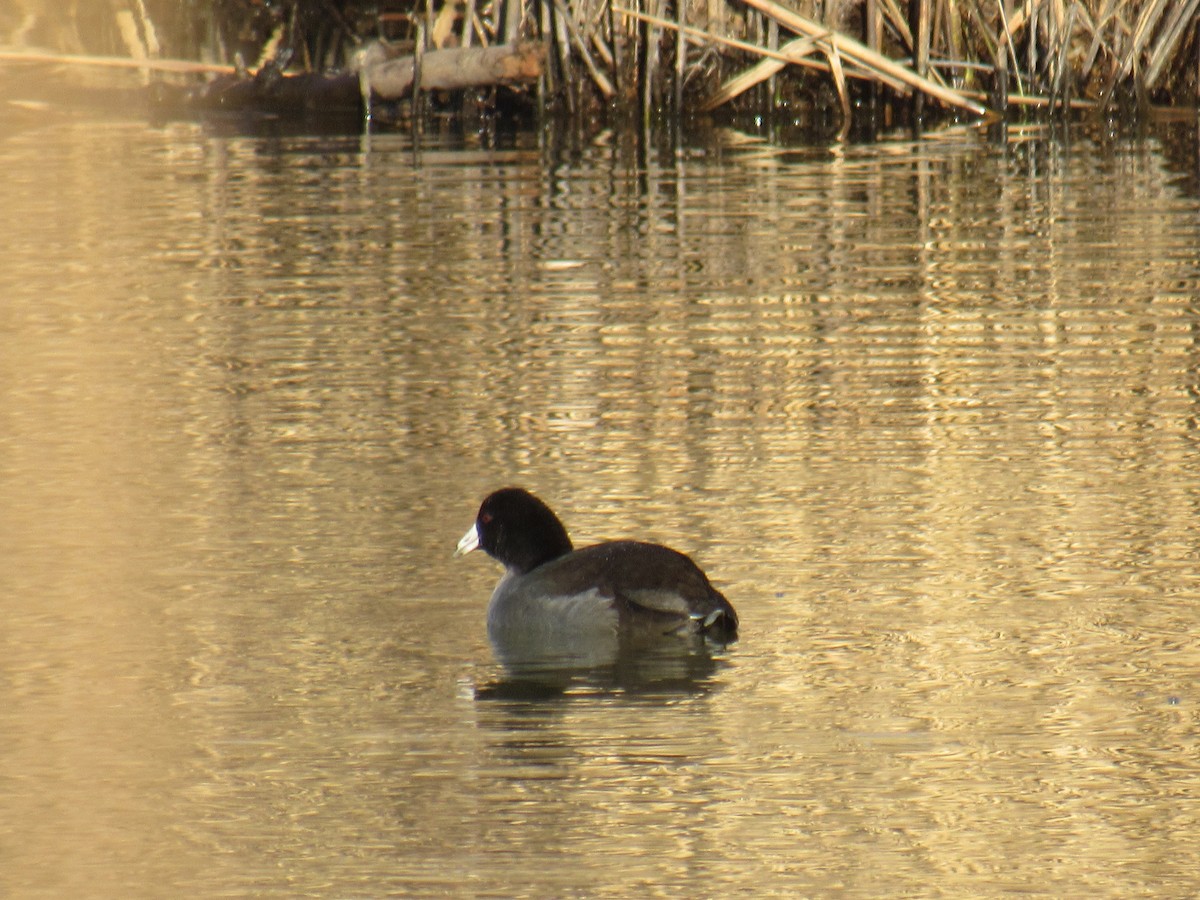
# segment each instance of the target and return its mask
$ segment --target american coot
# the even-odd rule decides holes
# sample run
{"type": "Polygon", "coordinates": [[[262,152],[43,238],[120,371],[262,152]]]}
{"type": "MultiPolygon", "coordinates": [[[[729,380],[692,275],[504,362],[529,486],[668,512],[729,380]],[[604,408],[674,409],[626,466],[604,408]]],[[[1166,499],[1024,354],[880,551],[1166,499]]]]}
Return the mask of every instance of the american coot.
{"type": "Polygon", "coordinates": [[[739,620],[732,606],[688,556],[662,545],[632,541],[613,541],[575,550],[562,523],[546,504],[524,489],[511,487],[494,492],[482,502],[475,523],[458,544],[456,557],[480,547],[507,568],[492,594],[488,610],[488,631],[494,640],[506,636],[560,634],[571,641],[590,635],[706,635],[726,643],[735,639],[739,620]]]}

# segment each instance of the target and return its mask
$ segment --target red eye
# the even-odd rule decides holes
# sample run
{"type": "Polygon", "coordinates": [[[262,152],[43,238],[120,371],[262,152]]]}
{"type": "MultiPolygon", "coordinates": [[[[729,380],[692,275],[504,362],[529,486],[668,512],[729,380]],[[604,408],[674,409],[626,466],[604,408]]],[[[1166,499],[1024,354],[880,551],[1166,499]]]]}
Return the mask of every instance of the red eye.
{"type": "Polygon", "coordinates": [[[480,514],[479,519],[482,524],[488,524],[493,520],[493,515],[489,512],[484,512],[480,514]]]}

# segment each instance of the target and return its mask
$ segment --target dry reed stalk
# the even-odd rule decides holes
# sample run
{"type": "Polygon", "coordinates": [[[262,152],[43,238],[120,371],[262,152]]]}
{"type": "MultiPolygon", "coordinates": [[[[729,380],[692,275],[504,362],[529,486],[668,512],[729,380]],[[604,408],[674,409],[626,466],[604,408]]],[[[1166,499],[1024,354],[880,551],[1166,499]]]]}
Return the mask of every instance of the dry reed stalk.
{"type": "MultiPolygon", "coordinates": [[[[866,0],[864,11],[864,36],[867,46],[874,52],[879,53],[883,50],[884,16],[880,0],[866,0]]],[[[879,95],[878,86],[873,84],[870,91],[870,100],[873,108],[877,102],[879,95]]]]}
{"type": "Polygon", "coordinates": [[[1117,64],[1113,69],[1101,94],[1105,107],[1111,99],[1116,86],[1121,80],[1134,74],[1138,69],[1141,54],[1165,8],[1166,0],[1154,0],[1141,9],[1134,26],[1129,32],[1129,42],[1117,64]]]}
{"type": "MultiPolygon", "coordinates": [[[[774,74],[767,79],[766,91],[767,97],[767,111],[773,111],[776,106],[778,97],[778,83],[774,74]]],[[[768,28],[767,45],[769,50],[778,51],[779,47],[779,23],[773,19],[768,21],[768,28]]]]}
{"type": "MultiPolygon", "coordinates": [[[[519,0],[505,0],[503,8],[504,13],[503,24],[503,31],[500,33],[500,21],[496,22],[497,33],[503,35],[496,43],[515,42],[520,38],[521,25],[524,15],[524,3],[519,0]]],[[[550,67],[546,66],[548,72],[550,67]]]]}
{"type": "Polygon", "coordinates": [[[968,0],[967,11],[979,32],[985,46],[985,50],[992,61],[993,68],[997,60],[1000,43],[999,39],[984,16],[977,0],[968,0]]]}
{"type": "Polygon", "coordinates": [[[682,115],[684,75],[684,70],[686,59],[686,40],[682,29],[678,27],[684,24],[686,12],[685,3],[680,0],[676,0],[676,36],[674,56],[674,74],[673,107],[677,115],[682,115]]]}
{"type": "MultiPolygon", "coordinates": [[[[1008,103],[1014,106],[1041,108],[1050,108],[1053,104],[1051,98],[1043,96],[1020,94],[1008,94],[1008,103]]],[[[1066,101],[1064,105],[1069,109],[1078,110],[1096,110],[1100,105],[1098,101],[1081,98],[1075,98],[1066,101]]],[[[976,91],[963,91],[964,96],[985,99],[985,93],[976,91]]]]}
{"type": "MultiPolygon", "coordinates": [[[[785,45],[777,52],[734,38],[729,38],[691,26],[685,26],[681,29],[698,44],[705,40],[724,45],[786,64],[794,64],[826,73],[830,72],[828,64],[786,52],[788,47],[803,41],[817,40],[833,33],[826,31],[814,38],[802,38],[785,45]]],[[[901,93],[906,93],[911,89],[905,84],[884,74],[856,67],[844,69],[848,77],[864,80],[879,81],[901,93]]],[[[630,18],[670,30],[678,28],[677,24],[661,18],[614,5],[614,12],[630,18]]],[[[759,63],[762,67],[768,63],[759,63]]]]}
{"type": "Polygon", "coordinates": [[[845,140],[852,123],[852,114],[849,96],[847,89],[846,78],[841,65],[840,55],[835,44],[828,42],[820,42],[830,65],[830,69],[838,92],[842,115],[842,124],[839,130],[839,140],[845,140]]]}
{"type": "Polygon", "coordinates": [[[880,0],[866,0],[864,11],[864,17],[865,21],[864,34],[867,46],[875,52],[880,52],[882,48],[881,40],[882,30],[882,13],[880,7],[880,0]]]}
{"type": "MultiPolygon", "coordinates": [[[[891,25],[910,52],[914,51],[914,42],[912,32],[906,17],[902,14],[894,0],[880,0],[881,9],[891,25]]],[[[871,48],[877,50],[879,48],[871,48]]]]}
{"type": "MultiPolygon", "coordinates": [[[[653,104],[654,96],[654,80],[658,67],[658,42],[655,36],[654,29],[656,23],[647,19],[645,30],[646,51],[644,55],[643,82],[643,114],[648,117],[653,104]]],[[[657,12],[659,8],[659,0],[647,0],[650,9],[657,12]]]]}
{"type": "Polygon", "coordinates": [[[457,17],[457,2],[448,2],[443,5],[436,15],[432,29],[429,33],[432,49],[445,49],[452,38],[454,22],[457,17]]]}
{"type": "MultiPolygon", "coordinates": [[[[1037,7],[1034,0],[1021,0],[1021,6],[1014,9],[1006,3],[1001,11],[1008,10],[1007,17],[1013,33],[1019,32],[1025,25],[1026,21],[1037,7]]],[[[1036,2],[1041,2],[1041,0],[1036,0],[1036,2]]]]}
{"type": "Polygon", "coordinates": [[[798,63],[804,58],[818,49],[816,38],[799,38],[788,43],[774,51],[776,55],[760,62],[726,81],[701,107],[701,111],[708,112],[725,103],[775,75],[785,67],[787,63],[798,63]]]}
{"type": "Polygon", "coordinates": [[[544,15],[548,18],[551,28],[550,33],[559,57],[561,92],[567,102],[567,112],[573,116],[579,107],[576,101],[576,79],[571,78],[571,43],[564,18],[553,5],[553,0],[544,0],[543,5],[544,15]]]}
{"type": "Polygon", "coordinates": [[[602,33],[606,22],[610,22],[611,11],[608,2],[600,2],[595,5],[595,10],[580,23],[584,33],[602,62],[615,75],[616,70],[615,59],[612,50],[605,41],[602,33]]]}
{"type": "Polygon", "coordinates": [[[622,66],[622,54],[628,59],[627,46],[618,30],[616,17],[612,10],[610,0],[602,0],[600,7],[601,22],[598,28],[592,32],[593,42],[604,46],[607,55],[603,54],[613,76],[614,86],[621,94],[621,79],[627,74],[622,66]],[[605,43],[606,36],[609,43],[605,43]]]}
{"type": "Polygon", "coordinates": [[[460,45],[464,47],[470,47],[472,42],[473,22],[475,18],[476,0],[466,0],[460,36],[460,45]]]}
{"type": "Polygon", "coordinates": [[[1081,26],[1091,32],[1092,39],[1079,71],[1081,78],[1086,81],[1091,78],[1091,72],[1099,51],[1102,46],[1111,53],[1111,49],[1105,40],[1103,32],[1104,14],[1094,20],[1088,15],[1084,8],[1081,26]]]}
{"type": "Polygon", "coordinates": [[[596,53],[600,56],[602,62],[611,70],[615,70],[616,67],[614,54],[611,49],[604,41],[602,36],[596,31],[592,31],[589,36],[596,53]]]}
{"type": "Polygon", "coordinates": [[[1059,24],[1057,32],[1059,44],[1057,51],[1053,54],[1054,64],[1054,70],[1052,74],[1050,98],[1052,109],[1056,100],[1062,99],[1065,103],[1069,99],[1068,94],[1071,82],[1068,78],[1069,51],[1074,24],[1077,12],[1078,4],[1073,3],[1065,16],[1065,22],[1059,24]]]}
{"type": "Polygon", "coordinates": [[[962,14],[958,3],[950,2],[945,4],[943,17],[946,46],[946,51],[954,58],[960,58],[963,54],[964,50],[961,39],[963,32],[962,14]]]}
{"type": "Polygon", "coordinates": [[[725,23],[724,20],[728,7],[725,0],[705,0],[704,7],[706,30],[713,33],[717,33],[717,28],[723,28],[725,23]]]}
{"type": "Polygon", "coordinates": [[[1144,78],[1147,89],[1155,88],[1165,68],[1173,57],[1176,48],[1188,25],[1194,21],[1200,0],[1187,0],[1175,7],[1173,17],[1161,33],[1159,42],[1154,49],[1147,64],[1144,78]]]}
{"type": "Polygon", "coordinates": [[[918,30],[916,44],[913,55],[915,72],[919,77],[927,77],[932,27],[929,0],[912,0],[916,5],[918,20],[918,30]]]}
{"type": "Polygon", "coordinates": [[[591,55],[574,19],[563,0],[553,0],[560,19],[563,20],[571,41],[575,46],[585,66],[597,87],[606,98],[612,97],[615,92],[611,82],[596,65],[591,55]]]}
{"type": "MultiPolygon", "coordinates": [[[[948,105],[964,109],[981,116],[989,114],[986,108],[959,93],[918,75],[911,70],[895,63],[857,41],[837,32],[832,32],[827,41],[844,57],[850,59],[865,70],[886,74],[948,105]]],[[[824,31],[822,26],[782,6],[774,0],[744,0],[745,3],[777,19],[784,26],[800,34],[814,35],[824,31]]]]}
{"type": "MultiPolygon", "coordinates": [[[[941,56],[957,59],[961,57],[961,50],[956,39],[957,35],[954,23],[956,16],[957,4],[944,0],[937,0],[933,13],[933,21],[931,26],[932,42],[941,41],[933,45],[941,47],[941,56]]],[[[930,76],[941,83],[945,83],[939,68],[931,67],[929,72],[930,76]]],[[[927,59],[927,67],[932,65],[927,59]]]]}
{"type": "Polygon", "coordinates": [[[1128,75],[1133,63],[1133,57],[1140,55],[1156,28],[1166,8],[1167,0],[1156,0],[1143,8],[1142,12],[1138,19],[1129,55],[1122,67],[1122,75],[1128,75]]]}
{"type": "MultiPolygon", "coordinates": [[[[944,32],[948,27],[947,23],[950,17],[948,4],[954,0],[936,0],[936,5],[931,9],[930,36],[930,45],[926,62],[926,71],[921,74],[940,85],[948,86],[941,72],[931,64],[936,47],[935,40],[939,33],[944,32]]],[[[941,51],[941,56],[957,58],[958,54],[952,45],[941,51]]]]}
{"type": "Polygon", "coordinates": [[[424,23],[418,22],[416,26],[416,32],[412,66],[412,80],[410,92],[410,98],[412,114],[412,128],[414,136],[420,133],[424,109],[422,89],[422,80],[426,39],[424,23]]]}
{"type": "Polygon", "coordinates": [[[1031,89],[1038,67],[1038,40],[1037,35],[1040,5],[1028,3],[1026,8],[1028,12],[1028,34],[1026,42],[1026,73],[1031,83],[1031,89]]]}
{"type": "Polygon", "coordinates": [[[1013,38],[1014,28],[1010,26],[1010,17],[1006,11],[1008,0],[1005,0],[998,5],[1003,31],[1002,42],[1006,51],[1005,56],[1005,74],[1007,70],[1007,62],[1011,60],[1015,76],[1017,80],[1018,94],[1025,94],[1024,86],[1022,81],[1013,38]]]}
{"type": "Polygon", "coordinates": [[[0,50],[0,60],[111,68],[132,69],[184,74],[237,74],[237,66],[201,63],[183,60],[161,59],[133,59],[121,57],[55,54],[41,51],[9,50],[0,50]]]}
{"type": "Polygon", "coordinates": [[[479,16],[475,15],[473,19],[474,30],[480,41],[481,46],[486,48],[490,46],[489,31],[486,26],[486,22],[481,20],[479,16]]]}
{"type": "Polygon", "coordinates": [[[593,11],[588,14],[586,8],[584,10],[586,14],[579,18],[579,22],[584,27],[584,31],[590,35],[598,28],[602,28],[608,9],[608,4],[605,2],[597,2],[593,11]]]}

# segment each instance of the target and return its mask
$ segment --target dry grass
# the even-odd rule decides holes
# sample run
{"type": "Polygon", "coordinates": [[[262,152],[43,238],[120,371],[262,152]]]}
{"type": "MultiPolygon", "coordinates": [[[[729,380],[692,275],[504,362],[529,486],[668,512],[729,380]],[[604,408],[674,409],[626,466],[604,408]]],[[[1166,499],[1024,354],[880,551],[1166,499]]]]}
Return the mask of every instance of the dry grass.
{"type": "Polygon", "coordinates": [[[777,81],[810,86],[822,79],[836,92],[845,116],[850,116],[852,83],[873,82],[899,96],[911,94],[972,115],[1001,114],[1011,107],[1059,111],[1106,107],[1122,94],[1165,105],[1196,105],[1200,0],[845,0],[824,3],[825,19],[812,16],[815,0],[785,5],[774,0],[679,0],[619,0],[604,12],[604,0],[578,0],[569,7],[555,0],[559,14],[575,18],[589,40],[611,47],[610,57],[623,63],[609,68],[605,78],[616,90],[670,107],[672,95],[680,99],[681,112],[710,111],[734,102],[768,79],[776,81],[775,97],[787,95],[777,81]]]}
{"type": "MultiPolygon", "coordinates": [[[[207,43],[182,49],[232,64],[234,54],[224,35],[258,34],[257,46],[241,57],[262,61],[284,43],[296,52],[292,59],[314,69],[345,63],[362,41],[375,36],[436,47],[502,44],[534,36],[549,45],[549,64],[537,88],[539,98],[583,117],[611,105],[640,106],[644,116],[718,111],[737,107],[785,109],[824,93],[847,125],[865,91],[887,103],[922,103],[973,116],[1004,114],[1011,109],[1039,108],[1058,115],[1082,108],[1104,109],[1115,102],[1196,107],[1200,75],[1200,0],[691,0],[364,0],[340,4],[338,14],[326,0],[296,0],[291,18],[211,23],[207,43]]],[[[100,65],[127,50],[131,66],[161,71],[199,66],[165,60],[166,32],[152,21],[171,0],[146,0],[137,7],[143,17],[122,45],[87,54],[85,45],[49,49],[100,65]]],[[[226,16],[268,16],[268,6],[234,6],[226,16]]],[[[70,26],[73,7],[45,5],[43,16],[59,15],[70,26]]],[[[10,48],[28,56],[29,48],[10,48]]]]}

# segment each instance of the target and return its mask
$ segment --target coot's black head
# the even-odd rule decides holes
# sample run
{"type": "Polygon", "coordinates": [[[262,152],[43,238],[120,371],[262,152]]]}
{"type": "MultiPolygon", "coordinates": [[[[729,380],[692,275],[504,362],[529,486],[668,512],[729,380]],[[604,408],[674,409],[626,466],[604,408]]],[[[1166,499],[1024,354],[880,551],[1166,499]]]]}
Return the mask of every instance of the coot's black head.
{"type": "Polygon", "coordinates": [[[570,552],[573,546],[562,523],[545,503],[522,488],[510,487],[495,491],[484,500],[477,515],[474,527],[459,542],[457,554],[462,554],[479,547],[509,568],[521,573],[526,573],[544,563],[570,552]]]}

